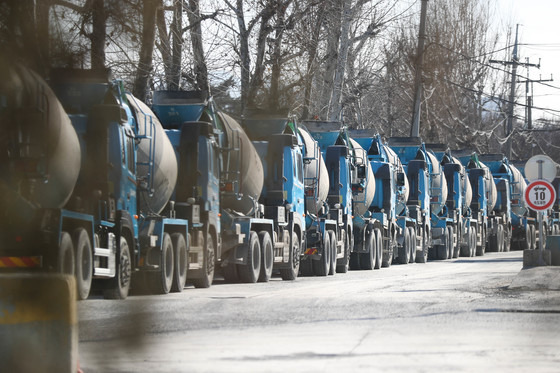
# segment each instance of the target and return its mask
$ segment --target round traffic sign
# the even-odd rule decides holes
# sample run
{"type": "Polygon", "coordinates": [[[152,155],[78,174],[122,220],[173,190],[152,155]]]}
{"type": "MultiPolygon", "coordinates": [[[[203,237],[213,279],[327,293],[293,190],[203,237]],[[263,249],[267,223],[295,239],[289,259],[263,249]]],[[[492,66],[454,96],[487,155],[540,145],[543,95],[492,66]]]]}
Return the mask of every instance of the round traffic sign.
{"type": "Polygon", "coordinates": [[[527,188],[525,192],[525,199],[529,207],[533,210],[537,211],[541,211],[549,209],[553,204],[556,198],[555,188],[548,182],[544,180],[538,180],[530,183],[527,188]]]}
{"type": "Polygon", "coordinates": [[[545,155],[537,155],[530,158],[526,163],[524,168],[525,174],[528,180],[532,181],[542,179],[552,182],[555,178],[557,174],[557,164],[549,157],[545,155]]]}

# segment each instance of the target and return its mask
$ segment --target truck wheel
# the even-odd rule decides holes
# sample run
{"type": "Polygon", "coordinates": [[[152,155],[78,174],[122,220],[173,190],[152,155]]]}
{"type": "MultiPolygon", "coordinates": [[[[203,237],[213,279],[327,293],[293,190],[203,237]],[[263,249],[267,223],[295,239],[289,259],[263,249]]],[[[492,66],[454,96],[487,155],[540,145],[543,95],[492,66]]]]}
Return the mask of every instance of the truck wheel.
{"type": "Polygon", "coordinates": [[[258,279],[260,273],[261,263],[261,251],[258,236],[255,231],[251,231],[249,237],[249,244],[247,250],[246,265],[237,264],[237,269],[240,281],[246,283],[256,283],[258,279]]]}
{"type": "Polygon", "coordinates": [[[56,265],[55,269],[57,273],[72,275],[76,274],[75,273],[75,268],[74,249],[71,236],[68,232],[62,231],[60,237],[60,243],[58,247],[56,261],[55,260],[56,265]]]}
{"type": "Polygon", "coordinates": [[[184,235],[180,233],[172,233],[171,238],[174,255],[174,265],[173,280],[171,288],[171,292],[182,292],[185,286],[186,281],[187,277],[188,261],[187,244],[184,235]]]}
{"type": "Polygon", "coordinates": [[[422,240],[421,245],[421,249],[417,251],[416,260],[417,263],[426,263],[428,260],[428,233],[426,229],[422,228],[421,231],[422,240]]]}
{"type": "Polygon", "coordinates": [[[449,241],[447,226],[444,231],[443,240],[443,244],[435,245],[434,247],[435,259],[440,260],[444,260],[448,258],[448,239],[449,241]]]}
{"type": "Polygon", "coordinates": [[[272,275],[274,259],[273,244],[270,235],[267,231],[260,231],[259,234],[259,240],[262,252],[261,253],[261,264],[260,273],[258,279],[259,282],[268,282],[272,275]]]}
{"type": "Polygon", "coordinates": [[[482,232],[481,233],[481,245],[478,245],[477,243],[476,255],[479,256],[484,256],[486,247],[484,238],[485,238],[484,232],[484,228],[482,226],[481,228],[482,232]]]}
{"type": "Polygon", "coordinates": [[[497,227],[497,251],[499,252],[503,252],[504,242],[504,232],[502,224],[497,227]]]}
{"type": "Polygon", "coordinates": [[[374,268],[377,255],[377,250],[374,230],[373,229],[366,238],[366,242],[367,252],[359,254],[360,258],[359,257],[360,268],[363,270],[371,270],[374,268]]]}
{"type": "Polygon", "coordinates": [[[476,256],[477,244],[476,228],[472,228],[471,231],[471,247],[470,254],[471,252],[471,257],[475,257],[476,256]]]}
{"type": "Polygon", "coordinates": [[[384,259],[383,244],[383,239],[381,231],[378,227],[375,230],[376,237],[377,253],[377,258],[373,269],[379,269],[382,267],[390,267],[393,259],[393,252],[391,248],[388,252],[386,261],[384,259]]]}
{"type": "Polygon", "coordinates": [[[331,259],[329,271],[329,275],[333,275],[336,273],[337,255],[338,248],[337,247],[337,241],[335,233],[333,230],[329,231],[330,236],[331,250],[331,259]]]}
{"type": "Polygon", "coordinates": [[[120,255],[117,261],[117,269],[115,278],[111,279],[110,281],[109,288],[105,289],[103,294],[105,299],[125,299],[128,295],[130,287],[132,270],[132,264],[128,241],[121,235],[119,243],[120,243],[119,248],[120,255]]]}
{"type": "MultiPolygon", "coordinates": [[[[461,227],[459,224],[457,227],[458,231],[457,232],[457,238],[456,242],[453,243],[452,250],[452,258],[458,258],[460,253],[461,244],[460,243],[461,227]]],[[[482,241],[485,242],[485,239],[482,241]]]]}
{"type": "Polygon", "coordinates": [[[148,280],[148,285],[150,288],[152,293],[157,294],[167,294],[171,289],[174,276],[174,267],[173,246],[171,238],[168,233],[164,233],[162,241],[162,247],[160,255],[160,261],[159,270],[149,273],[148,280]]]}
{"type": "Polygon", "coordinates": [[[208,232],[206,236],[205,248],[203,262],[204,273],[202,277],[193,279],[192,282],[195,288],[209,288],[212,284],[214,277],[215,265],[215,249],[214,240],[211,234],[208,232]]]}
{"type": "Polygon", "coordinates": [[[343,244],[344,256],[341,261],[339,265],[338,263],[336,267],[336,272],[339,273],[347,273],[349,268],[350,254],[350,241],[349,234],[348,232],[344,232],[343,239],[343,244]]]}
{"type": "MultiPolygon", "coordinates": [[[[301,263],[300,262],[300,241],[298,235],[294,232],[292,233],[291,242],[290,258],[289,260],[291,265],[290,268],[284,268],[280,269],[280,275],[283,280],[294,280],[297,278],[301,263]]],[[[310,259],[304,261],[309,269],[303,270],[302,269],[303,275],[312,275],[312,269],[310,259]]]]}
{"type": "Polygon", "coordinates": [[[417,241],[416,232],[414,228],[415,227],[406,227],[405,229],[409,230],[409,234],[411,243],[410,256],[409,263],[414,263],[416,260],[416,253],[417,241]]]}
{"type": "Polygon", "coordinates": [[[323,238],[323,246],[321,255],[319,260],[312,260],[314,273],[317,276],[327,276],[329,272],[331,251],[332,251],[330,241],[330,235],[326,231],[323,238]]]}
{"type": "Polygon", "coordinates": [[[83,228],[77,228],[73,233],[73,244],[75,251],[75,274],[78,300],[83,300],[88,298],[92,284],[93,272],[93,261],[92,246],[87,231],[83,228]]]}
{"type": "Polygon", "coordinates": [[[410,258],[410,251],[412,246],[411,244],[410,233],[408,229],[404,229],[404,235],[403,244],[399,247],[398,252],[398,256],[397,260],[399,264],[407,264],[410,258]]]}
{"type": "Polygon", "coordinates": [[[454,243],[454,230],[452,226],[447,226],[447,234],[448,238],[447,243],[447,254],[448,254],[446,259],[452,259],[453,257],[454,243]]]}

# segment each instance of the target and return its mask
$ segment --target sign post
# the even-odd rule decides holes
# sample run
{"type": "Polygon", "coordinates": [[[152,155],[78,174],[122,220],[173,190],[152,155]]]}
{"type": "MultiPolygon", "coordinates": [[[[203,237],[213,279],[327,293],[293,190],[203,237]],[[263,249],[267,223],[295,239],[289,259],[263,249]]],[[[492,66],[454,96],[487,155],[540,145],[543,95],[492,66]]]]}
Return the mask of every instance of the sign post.
{"type": "Polygon", "coordinates": [[[556,191],[549,181],[553,181],[556,176],[557,170],[557,164],[548,157],[543,155],[537,155],[528,160],[525,166],[525,174],[532,181],[527,187],[525,193],[525,200],[529,208],[537,212],[539,229],[539,260],[540,264],[544,264],[543,251],[544,251],[543,234],[543,217],[545,211],[551,208],[556,198],[556,191]]]}

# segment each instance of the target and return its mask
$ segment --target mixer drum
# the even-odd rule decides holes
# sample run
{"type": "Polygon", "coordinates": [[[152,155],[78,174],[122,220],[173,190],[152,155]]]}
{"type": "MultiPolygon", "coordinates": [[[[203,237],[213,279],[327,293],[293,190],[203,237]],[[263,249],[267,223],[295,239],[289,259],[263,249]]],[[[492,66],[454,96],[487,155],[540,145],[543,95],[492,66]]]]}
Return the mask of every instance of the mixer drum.
{"type": "MultiPolygon", "coordinates": [[[[39,75],[22,66],[0,61],[0,147],[2,151],[0,158],[1,180],[9,190],[13,191],[35,206],[45,208],[62,208],[70,197],[78,178],[81,162],[81,152],[77,135],[68,116],[53,92],[39,75]]],[[[6,195],[0,198],[11,198],[6,195]]]]}
{"type": "Polygon", "coordinates": [[[376,186],[374,173],[368,160],[367,152],[353,139],[349,139],[353,148],[354,156],[358,165],[365,164],[367,176],[365,180],[364,179],[365,185],[363,191],[357,194],[354,198],[354,213],[362,217],[368,210],[374,198],[376,186]]]}
{"type": "Polygon", "coordinates": [[[177,159],[172,145],[161,124],[148,106],[130,94],[127,94],[127,98],[136,119],[139,137],[146,136],[151,137],[142,139],[139,143],[137,157],[137,176],[138,180],[145,180],[151,191],[144,188],[139,188],[138,195],[138,206],[140,211],[147,212],[159,213],[163,210],[170,198],[173,192],[177,181],[178,169],[177,159]],[[153,158],[153,176],[150,170],[150,166],[145,163],[149,163],[150,158],[153,158]]]}
{"type": "Polygon", "coordinates": [[[317,215],[327,198],[329,189],[329,179],[327,169],[318,144],[307,131],[300,127],[299,132],[303,141],[305,149],[304,157],[312,160],[308,163],[304,163],[304,181],[306,189],[311,188],[315,191],[313,198],[306,196],[305,202],[307,212],[312,214],[317,215]]]}
{"type": "Polygon", "coordinates": [[[222,195],[222,206],[249,216],[261,195],[264,182],[264,171],[262,163],[257,151],[239,123],[229,116],[223,113],[219,113],[219,116],[222,121],[227,139],[229,150],[224,157],[222,175],[227,180],[236,180],[239,184],[239,194],[227,193],[222,195]]]}

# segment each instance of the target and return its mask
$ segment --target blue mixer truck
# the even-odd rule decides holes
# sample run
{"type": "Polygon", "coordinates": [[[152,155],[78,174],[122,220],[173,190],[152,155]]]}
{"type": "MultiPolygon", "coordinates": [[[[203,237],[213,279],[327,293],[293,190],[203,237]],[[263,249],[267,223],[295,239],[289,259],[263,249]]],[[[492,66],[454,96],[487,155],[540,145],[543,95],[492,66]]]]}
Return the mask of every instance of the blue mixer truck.
{"type": "Polygon", "coordinates": [[[165,135],[156,137],[164,133],[147,108],[125,93],[118,82],[108,83],[107,71],[57,70],[52,72],[51,84],[61,101],[41,78],[23,67],[3,62],[0,81],[2,145],[7,151],[1,161],[2,179],[0,183],[2,214],[0,260],[4,271],[51,271],[75,274],[78,299],[86,299],[92,290],[101,291],[106,298],[127,298],[133,280],[142,278],[149,291],[163,293],[173,290],[182,291],[186,277],[186,257],[188,249],[186,241],[188,221],[169,218],[159,214],[171,195],[170,188],[176,177],[176,159],[168,149],[165,135]],[[177,262],[181,271],[175,271],[177,262]]]}
{"type": "Polygon", "coordinates": [[[299,269],[300,250],[303,238],[297,228],[284,227],[279,231],[278,218],[287,218],[287,206],[265,206],[260,199],[264,184],[264,168],[258,153],[253,144],[237,121],[216,108],[212,99],[202,92],[172,91],[156,91],[154,95],[152,108],[162,122],[179,158],[179,180],[175,193],[174,207],[177,217],[183,217],[192,221],[189,229],[192,242],[189,257],[189,270],[188,281],[199,287],[210,287],[216,271],[220,271],[227,281],[253,283],[259,281],[268,281],[272,273],[273,267],[281,258],[284,268],[280,271],[284,279],[296,279],[299,269]],[[276,211],[273,219],[266,217],[272,210],[276,211]]]}
{"type": "Polygon", "coordinates": [[[297,256],[293,259],[298,261],[295,266],[289,262],[290,242],[297,246],[296,251],[301,253],[301,249],[304,245],[305,234],[305,201],[304,178],[303,145],[297,134],[297,125],[295,121],[287,118],[273,118],[269,116],[255,115],[242,119],[242,126],[255,146],[264,166],[265,181],[259,202],[265,207],[265,217],[274,220],[274,271],[278,271],[284,280],[293,280],[298,276],[299,260],[297,256]]]}
{"type": "Polygon", "coordinates": [[[523,219],[527,211],[524,195],[527,184],[521,173],[517,168],[510,164],[507,158],[500,154],[486,154],[478,156],[478,159],[488,167],[495,181],[497,190],[497,201],[494,210],[496,219],[493,220],[498,224],[493,224],[489,229],[488,249],[491,251],[509,251],[512,243],[519,241],[526,243],[528,238],[533,237],[529,242],[536,242],[535,236],[536,226],[534,220],[523,219]],[[514,237],[513,232],[514,226],[516,227],[514,237]]]}
{"type": "Polygon", "coordinates": [[[428,144],[427,146],[435,155],[442,165],[448,186],[448,196],[444,210],[440,214],[440,218],[436,224],[443,227],[441,216],[452,220],[447,226],[450,231],[448,237],[452,237],[452,241],[447,241],[446,245],[436,245],[433,255],[438,259],[445,259],[456,258],[462,250],[464,256],[484,255],[486,240],[486,226],[487,220],[483,210],[471,208],[473,193],[473,188],[467,171],[459,159],[454,156],[454,152],[450,150],[443,144],[428,144]]]}
{"type": "Polygon", "coordinates": [[[407,264],[415,261],[417,246],[416,225],[414,220],[407,215],[406,203],[408,199],[409,187],[407,178],[403,166],[395,152],[384,142],[381,136],[371,129],[349,130],[349,135],[366,150],[368,159],[375,176],[376,187],[373,200],[368,210],[368,214],[381,224],[383,241],[389,246],[388,251],[392,251],[394,261],[400,264],[407,264]]]}
{"type": "MultiPolygon", "coordinates": [[[[409,197],[407,203],[408,212],[415,224],[416,235],[420,241],[416,255],[416,262],[424,263],[428,260],[429,250],[435,244],[443,244],[448,241],[449,229],[443,229],[436,224],[440,219],[439,214],[444,208],[448,193],[446,180],[442,167],[433,153],[427,151],[425,145],[419,137],[393,137],[388,140],[389,146],[398,156],[405,168],[410,188],[409,197]],[[433,226],[438,229],[433,230],[433,226]]],[[[452,224],[451,219],[443,218],[445,225],[452,224]]]]}
{"type": "MultiPolygon", "coordinates": [[[[343,205],[333,206],[332,212],[327,200],[331,192],[330,183],[331,176],[327,169],[324,156],[318,143],[303,125],[297,125],[297,131],[298,137],[303,147],[304,153],[305,220],[305,245],[302,252],[300,271],[303,276],[315,275],[320,276],[334,275],[335,271],[346,272],[348,268],[350,244],[352,244],[351,225],[342,217],[343,205]],[[340,247],[344,248],[344,257],[339,262],[338,253],[340,247]]],[[[339,172],[338,177],[342,177],[339,172]]]]}
{"type": "Polygon", "coordinates": [[[373,219],[369,211],[370,206],[375,194],[375,178],[365,150],[354,139],[350,138],[347,129],[339,122],[311,121],[304,121],[305,126],[319,144],[325,159],[330,181],[328,199],[327,199],[331,217],[339,222],[336,234],[338,238],[337,251],[337,260],[348,264],[351,269],[379,269],[384,264],[389,265],[392,259],[392,246],[387,246],[384,251],[384,242],[388,245],[391,241],[384,241],[382,222],[373,219]],[[350,242],[348,251],[340,243],[350,242]]]}

